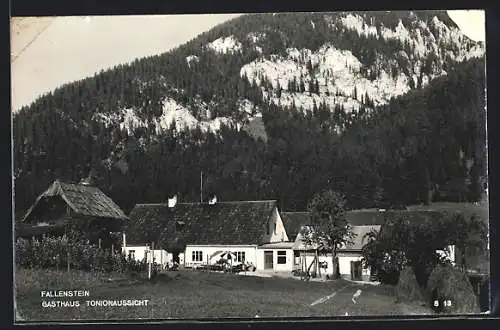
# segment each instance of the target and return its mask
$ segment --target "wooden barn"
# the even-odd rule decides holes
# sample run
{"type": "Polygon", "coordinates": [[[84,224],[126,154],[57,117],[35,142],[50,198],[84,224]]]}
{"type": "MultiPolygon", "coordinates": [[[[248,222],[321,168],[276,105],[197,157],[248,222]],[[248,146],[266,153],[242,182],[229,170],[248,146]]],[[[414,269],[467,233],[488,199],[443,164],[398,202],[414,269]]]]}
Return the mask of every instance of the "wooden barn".
{"type": "Polygon", "coordinates": [[[87,238],[94,243],[103,243],[103,248],[112,243],[112,232],[121,233],[128,218],[117,204],[116,204],[98,188],[87,183],[68,183],[57,180],[38,197],[16,227],[15,233],[17,237],[30,237],[44,235],[63,235],[71,225],[76,225],[87,233],[87,238]]]}

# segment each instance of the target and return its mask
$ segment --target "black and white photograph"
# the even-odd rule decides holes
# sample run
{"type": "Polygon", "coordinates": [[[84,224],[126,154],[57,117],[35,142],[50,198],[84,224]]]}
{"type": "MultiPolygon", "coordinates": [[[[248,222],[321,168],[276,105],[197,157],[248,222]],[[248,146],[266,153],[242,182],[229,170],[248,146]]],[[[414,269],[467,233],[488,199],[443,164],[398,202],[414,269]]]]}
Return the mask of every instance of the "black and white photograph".
{"type": "Polygon", "coordinates": [[[16,322],[118,321],[300,318],[488,314],[490,273],[485,11],[481,10],[410,10],[402,11],[284,12],[277,13],[11,17],[11,67],[13,192],[14,312],[16,322]]]}

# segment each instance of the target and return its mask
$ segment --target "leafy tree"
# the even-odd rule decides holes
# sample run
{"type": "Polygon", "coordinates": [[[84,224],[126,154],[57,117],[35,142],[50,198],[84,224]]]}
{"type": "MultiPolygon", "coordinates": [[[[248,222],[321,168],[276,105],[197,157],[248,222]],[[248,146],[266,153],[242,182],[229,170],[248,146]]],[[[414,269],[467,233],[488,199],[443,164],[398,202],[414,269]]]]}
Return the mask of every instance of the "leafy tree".
{"type": "MultiPolygon", "coordinates": [[[[382,281],[395,284],[401,270],[407,266],[411,266],[415,272],[419,283],[424,286],[428,277],[434,267],[439,264],[448,263],[448,261],[438,254],[436,250],[446,250],[449,245],[455,245],[459,251],[480,251],[484,249],[486,232],[484,222],[476,216],[467,218],[462,215],[449,215],[445,213],[439,213],[429,216],[422,212],[412,213],[407,211],[399,212],[391,211],[387,213],[390,220],[386,222],[381,230],[381,234],[374,232],[369,233],[368,242],[363,249],[363,257],[366,265],[375,268],[382,281]]],[[[464,260],[457,264],[463,264],[464,260]]]]}
{"type": "MultiPolygon", "coordinates": [[[[402,230],[402,218],[398,218],[391,224],[392,228],[391,233],[392,239],[389,239],[385,236],[380,236],[378,231],[373,230],[367,233],[367,243],[362,247],[363,263],[368,267],[374,269],[378,277],[383,283],[394,284],[398,283],[399,275],[400,271],[409,264],[407,253],[407,240],[406,231],[402,230]]],[[[385,222],[387,225],[387,217],[385,222]]]]}
{"type": "Polygon", "coordinates": [[[339,193],[328,189],[314,196],[308,205],[308,209],[311,215],[311,227],[304,227],[302,234],[306,246],[315,246],[320,251],[331,253],[333,269],[333,278],[337,278],[337,253],[340,248],[344,246],[352,245],[355,236],[349,223],[347,222],[345,212],[345,197],[339,193]]]}
{"type": "Polygon", "coordinates": [[[475,214],[468,217],[463,214],[460,213],[456,214],[451,214],[447,215],[447,221],[449,224],[447,230],[449,237],[449,242],[455,246],[459,255],[459,260],[457,260],[457,264],[463,269],[467,269],[467,254],[476,254],[478,253],[485,252],[488,238],[488,230],[486,221],[475,214]]]}

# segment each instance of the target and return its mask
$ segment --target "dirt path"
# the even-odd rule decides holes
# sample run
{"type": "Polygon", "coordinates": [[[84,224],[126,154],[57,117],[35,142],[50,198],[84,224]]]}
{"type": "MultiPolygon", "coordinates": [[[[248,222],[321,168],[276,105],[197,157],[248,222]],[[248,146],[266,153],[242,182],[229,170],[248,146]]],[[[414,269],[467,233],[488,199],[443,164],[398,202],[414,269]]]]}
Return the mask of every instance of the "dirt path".
{"type": "Polygon", "coordinates": [[[343,287],[329,295],[319,299],[310,304],[310,306],[313,306],[318,304],[323,303],[334,297],[336,294],[345,289],[351,286],[349,285],[347,285],[343,287]]]}

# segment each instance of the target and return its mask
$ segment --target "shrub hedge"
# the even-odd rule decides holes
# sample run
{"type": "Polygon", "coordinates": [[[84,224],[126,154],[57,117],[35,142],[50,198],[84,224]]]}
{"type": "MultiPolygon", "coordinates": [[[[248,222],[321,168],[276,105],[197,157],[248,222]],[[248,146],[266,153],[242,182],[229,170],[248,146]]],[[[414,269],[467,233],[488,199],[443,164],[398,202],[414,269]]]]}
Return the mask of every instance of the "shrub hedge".
{"type": "Polygon", "coordinates": [[[145,261],[139,262],[135,260],[126,258],[119,250],[113,253],[109,250],[104,250],[83,240],[70,240],[67,236],[57,237],[45,237],[28,239],[18,238],[15,245],[16,265],[26,268],[61,269],[67,268],[69,256],[69,264],[71,269],[78,270],[104,272],[112,272],[143,271],[147,269],[147,264],[145,261]]]}

